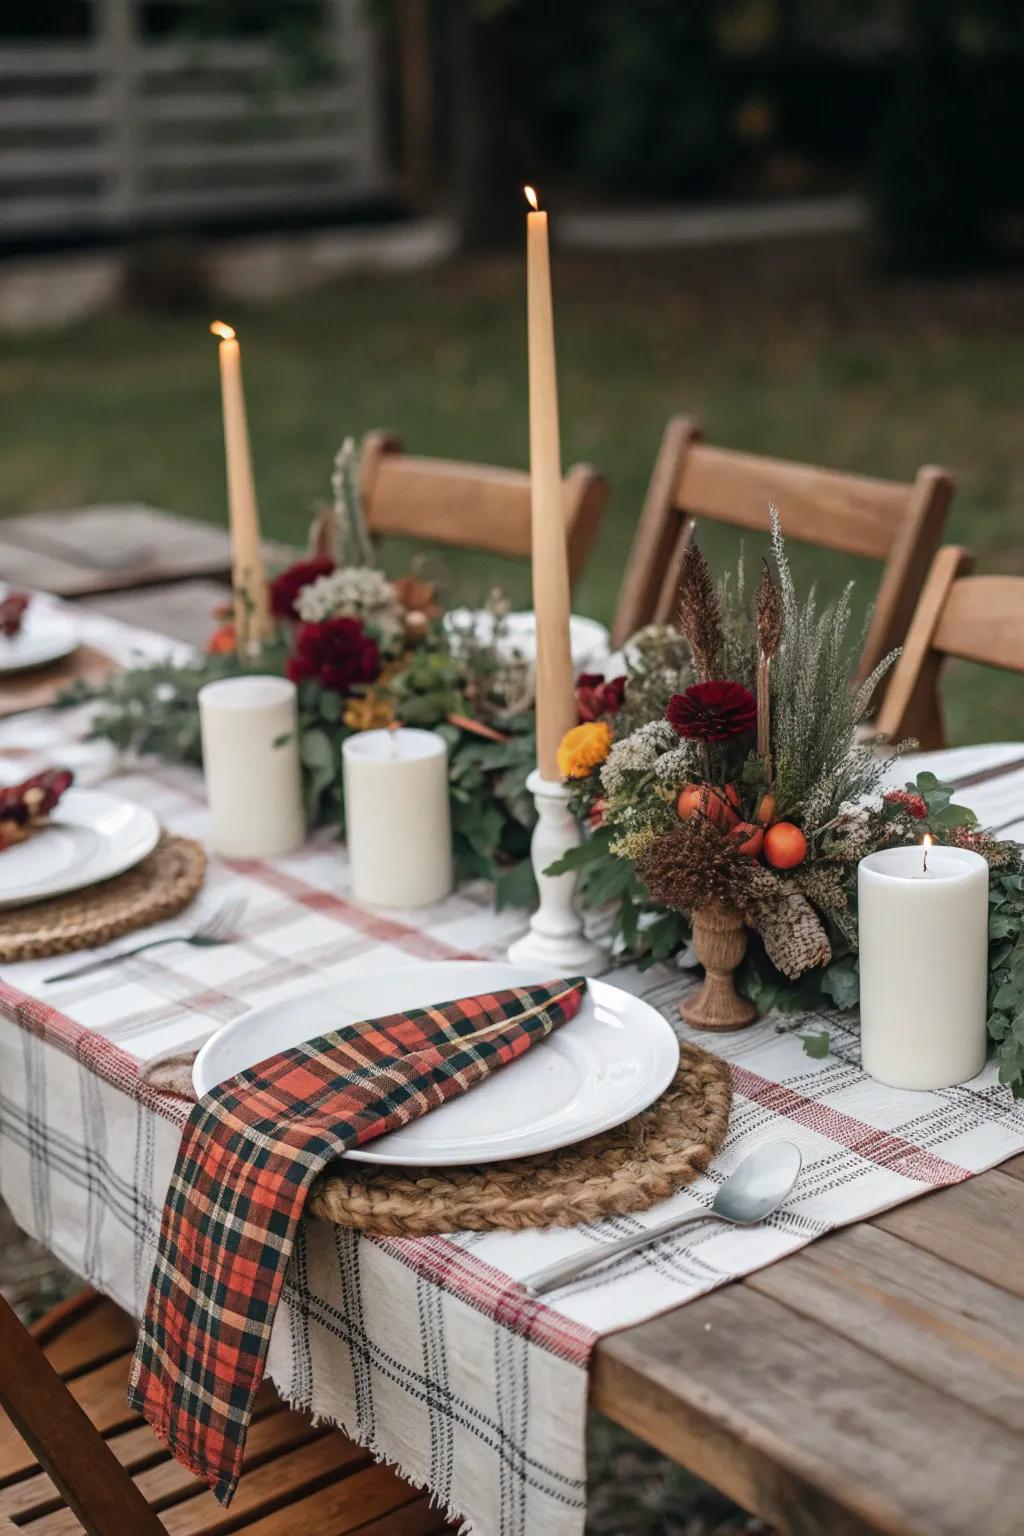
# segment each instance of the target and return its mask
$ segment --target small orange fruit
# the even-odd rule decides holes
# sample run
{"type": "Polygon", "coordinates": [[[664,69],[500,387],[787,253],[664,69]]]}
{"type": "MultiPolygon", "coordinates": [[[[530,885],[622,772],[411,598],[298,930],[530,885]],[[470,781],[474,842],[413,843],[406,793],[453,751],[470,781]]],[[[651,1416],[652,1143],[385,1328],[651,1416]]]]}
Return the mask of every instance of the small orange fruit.
{"type": "Polygon", "coordinates": [[[739,798],[733,786],[727,786],[724,790],[716,786],[690,783],[684,786],[677,799],[676,807],[679,818],[685,820],[698,813],[703,814],[723,831],[729,831],[738,820],[734,806],[739,804],[739,798]]]}
{"type": "Polygon", "coordinates": [[[774,869],[792,869],[801,864],[807,853],[807,840],[803,832],[791,822],[776,822],[764,833],[763,850],[765,859],[774,869]]]}
{"type": "Polygon", "coordinates": [[[730,842],[736,844],[740,853],[753,857],[757,857],[761,851],[764,838],[764,828],[745,821],[736,823],[729,834],[730,842]]]}
{"type": "Polygon", "coordinates": [[[236,651],[236,640],[235,627],[233,623],[227,623],[215,629],[208,639],[206,649],[208,654],[226,654],[236,651]]]}

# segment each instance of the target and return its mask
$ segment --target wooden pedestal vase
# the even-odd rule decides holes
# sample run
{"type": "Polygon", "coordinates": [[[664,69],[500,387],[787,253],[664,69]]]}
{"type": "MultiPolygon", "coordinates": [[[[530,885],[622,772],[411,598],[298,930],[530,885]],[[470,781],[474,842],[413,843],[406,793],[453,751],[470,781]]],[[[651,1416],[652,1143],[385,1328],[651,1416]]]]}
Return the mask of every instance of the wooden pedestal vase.
{"type": "Polygon", "coordinates": [[[732,974],[743,958],[747,947],[747,935],[744,922],[738,913],[713,905],[692,913],[692,944],[698,959],[705,969],[705,979],[699,991],[680,1003],[680,1014],[687,1023],[696,1028],[725,1031],[738,1029],[754,1023],[758,1016],[756,1008],[736,992],[732,974]]]}

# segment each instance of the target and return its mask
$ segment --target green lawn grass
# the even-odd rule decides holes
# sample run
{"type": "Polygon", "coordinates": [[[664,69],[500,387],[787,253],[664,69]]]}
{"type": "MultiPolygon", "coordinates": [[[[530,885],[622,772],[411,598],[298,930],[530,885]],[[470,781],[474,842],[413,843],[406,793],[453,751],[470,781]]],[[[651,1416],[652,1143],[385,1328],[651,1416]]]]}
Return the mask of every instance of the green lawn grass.
{"type": "MultiPolygon", "coordinates": [[[[555,253],[555,280],[565,461],[587,458],[610,475],[612,498],[596,552],[577,593],[577,608],[604,619],[610,615],[663,423],[671,412],[687,410],[721,443],[887,476],[909,479],[922,461],[945,463],[960,479],[948,535],[973,547],[983,569],[1024,570],[1024,458],[1020,430],[1024,383],[1024,295],[1009,276],[943,286],[892,285],[872,276],[862,252],[849,241],[829,241],[690,253],[604,257],[555,253]]],[[[418,451],[523,466],[528,456],[522,263],[511,257],[453,264],[427,274],[368,277],[260,307],[228,306],[243,342],[250,420],[264,526],[271,535],[299,541],[313,503],[326,492],[333,451],[344,434],[386,425],[418,451]]],[[[143,500],[214,522],[225,518],[215,341],[206,332],[212,306],[197,303],[194,314],[113,313],[61,332],[0,341],[0,514],[102,501],[143,500]]],[[[1024,735],[1024,686],[1015,678],[961,668],[949,678],[950,737],[963,741],[1024,735]]],[[[478,557],[444,557],[456,593],[473,600],[498,578],[519,602],[529,595],[525,568],[478,557]]],[[[816,576],[828,592],[855,575],[863,601],[870,596],[873,569],[807,549],[795,561],[802,577],[816,576]]],[[[713,558],[731,559],[738,541],[729,531],[708,529],[702,539],[713,558]]],[[[391,548],[387,563],[400,567],[408,551],[391,548]]]]}

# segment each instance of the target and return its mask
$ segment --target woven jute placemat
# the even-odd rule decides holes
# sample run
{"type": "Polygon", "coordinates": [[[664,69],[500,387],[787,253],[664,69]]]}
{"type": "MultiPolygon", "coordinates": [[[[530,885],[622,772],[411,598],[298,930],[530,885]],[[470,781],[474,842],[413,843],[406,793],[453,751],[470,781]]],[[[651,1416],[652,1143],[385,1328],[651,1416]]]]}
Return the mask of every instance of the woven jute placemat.
{"type": "Polygon", "coordinates": [[[193,840],[164,833],[153,852],[132,869],[105,882],[71,893],[0,914],[0,962],[10,963],[96,947],[133,930],[143,928],[176,915],[191,901],[201,887],[207,865],[203,847],[193,840]]]}
{"type": "Polygon", "coordinates": [[[571,1225],[647,1209],[693,1181],[723,1145],[732,1100],[728,1064],[696,1046],[683,1044],[677,1077],[656,1103],[621,1126],[559,1151],[503,1163],[443,1169],[389,1169],[367,1164],[334,1163],[311,1192],[307,1208],[313,1215],[377,1235],[420,1236],[463,1230],[519,1229],[571,1225]]]}

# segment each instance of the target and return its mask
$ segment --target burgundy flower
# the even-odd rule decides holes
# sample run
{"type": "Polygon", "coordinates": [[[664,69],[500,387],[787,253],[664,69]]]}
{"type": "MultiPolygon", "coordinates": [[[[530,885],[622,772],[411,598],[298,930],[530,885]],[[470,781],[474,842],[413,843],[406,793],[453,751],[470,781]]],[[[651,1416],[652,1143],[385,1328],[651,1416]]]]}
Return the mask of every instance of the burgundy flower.
{"type": "Polygon", "coordinates": [[[896,789],[886,792],[883,796],[883,800],[886,805],[897,807],[905,811],[914,819],[921,820],[926,818],[928,813],[927,805],[923,797],[919,794],[900,789],[896,789]]]}
{"type": "Polygon", "coordinates": [[[693,685],[670,699],[665,717],[681,737],[709,742],[730,741],[751,731],[756,723],[757,708],[754,696],[743,685],[730,681],[711,681],[693,685]]]}
{"type": "Polygon", "coordinates": [[[365,633],[361,621],[349,616],[323,622],[301,625],[297,633],[294,651],[287,664],[287,676],[295,683],[311,680],[317,681],[324,687],[344,694],[349,692],[356,684],[374,682],[380,670],[380,657],[377,643],[365,633]]]}
{"type": "Polygon", "coordinates": [[[605,681],[603,674],[583,674],[577,676],[575,687],[575,695],[579,719],[583,722],[592,722],[604,716],[617,713],[623,705],[626,685],[625,675],[605,681]]]}
{"type": "Polygon", "coordinates": [[[325,557],[317,557],[293,563],[278,575],[269,585],[271,608],[275,617],[293,620],[298,618],[295,604],[301,590],[320,577],[330,574],[335,568],[333,561],[325,557]]]}

